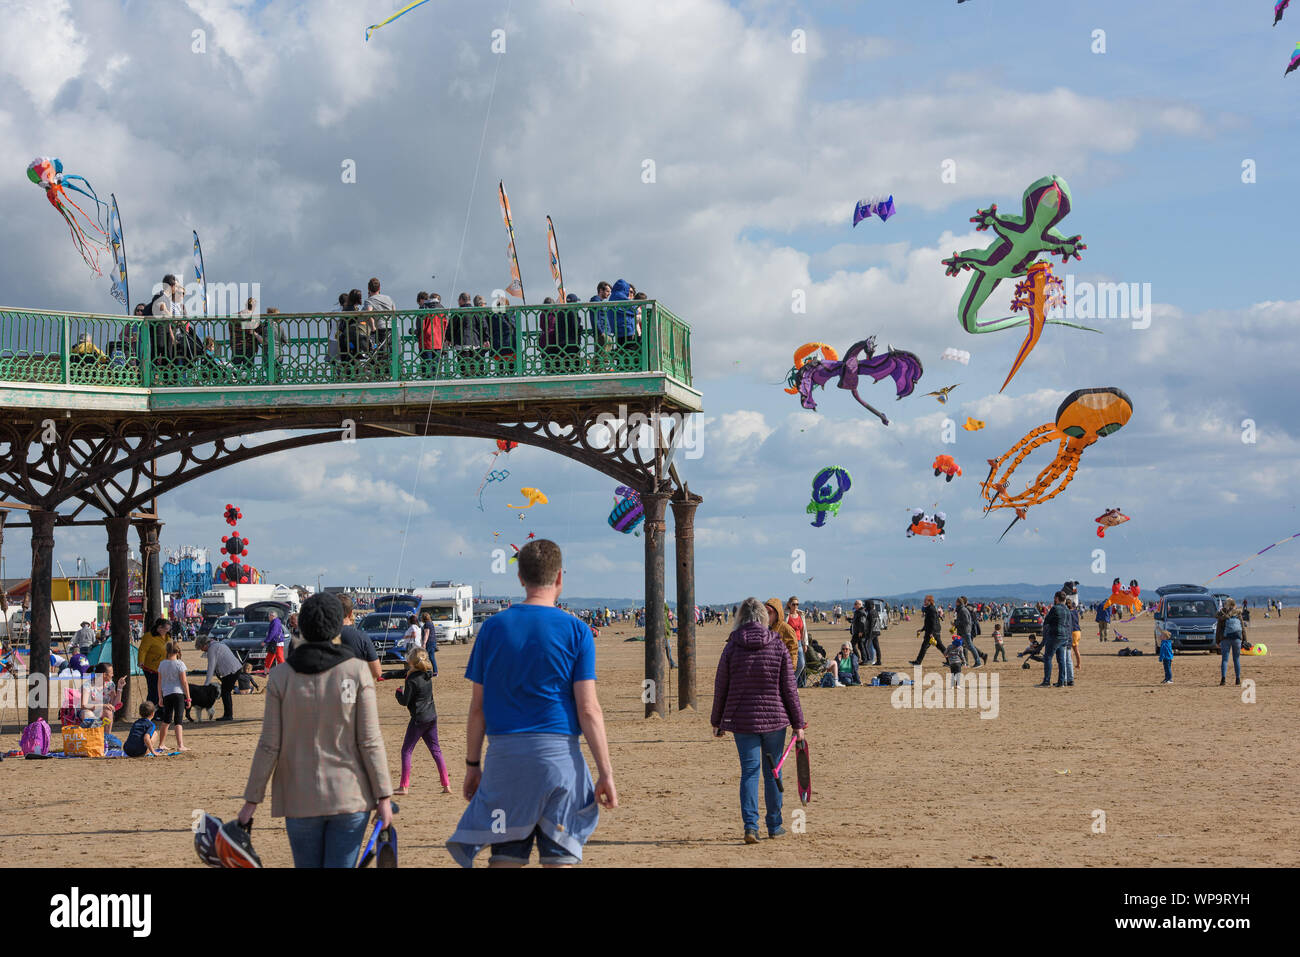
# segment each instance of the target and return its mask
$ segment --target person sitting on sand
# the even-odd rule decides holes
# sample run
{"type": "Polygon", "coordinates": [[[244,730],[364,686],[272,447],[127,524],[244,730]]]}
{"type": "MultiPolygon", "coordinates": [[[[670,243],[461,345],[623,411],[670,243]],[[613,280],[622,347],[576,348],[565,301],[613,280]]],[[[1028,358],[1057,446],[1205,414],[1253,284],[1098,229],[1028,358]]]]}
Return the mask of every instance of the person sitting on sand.
{"type": "Polygon", "coordinates": [[[123,745],[123,753],[128,757],[154,756],[158,754],[159,736],[152,718],[156,709],[152,702],[146,700],[140,704],[138,712],[140,716],[133,724],[123,745]]]}
{"type": "Polygon", "coordinates": [[[251,694],[260,693],[261,689],[253,676],[253,670],[251,662],[245,662],[242,669],[236,676],[236,686],[235,694],[251,694]]]}
{"type": "Polygon", "coordinates": [[[859,657],[853,652],[849,643],[845,641],[833,661],[833,666],[830,670],[834,672],[839,684],[843,686],[857,685],[861,684],[859,673],[859,657]]]}

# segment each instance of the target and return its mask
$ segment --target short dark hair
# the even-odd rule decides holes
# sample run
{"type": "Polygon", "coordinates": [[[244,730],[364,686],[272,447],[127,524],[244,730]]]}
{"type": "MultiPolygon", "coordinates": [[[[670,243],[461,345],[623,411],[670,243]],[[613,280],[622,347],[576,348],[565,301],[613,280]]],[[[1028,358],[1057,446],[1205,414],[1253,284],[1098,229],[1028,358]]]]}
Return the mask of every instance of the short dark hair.
{"type": "Polygon", "coordinates": [[[146,700],[140,704],[138,712],[142,718],[148,719],[154,714],[156,709],[154,704],[150,701],[146,700]]]}
{"type": "Polygon", "coordinates": [[[339,294],[338,301],[340,305],[346,305],[348,300],[348,293],[344,292],[339,294]]]}
{"type": "Polygon", "coordinates": [[[344,595],[339,595],[338,600],[343,612],[343,617],[345,618],[354,613],[354,604],[350,596],[344,595]]]}
{"type": "Polygon", "coordinates": [[[168,620],[162,617],[159,617],[154,620],[151,630],[154,634],[158,633],[159,629],[165,626],[170,627],[168,620]]]}
{"type": "Polygon", "coordinates": [[[611,284],[605,281],[600,281],[597,286],[597,290],[598,292],[603,289],[608,289],[612,290],[611,284]]]}
{"type": "Polygon", "coordinates": [[[106,673],[111,666],[108,662],[101,661],[92,668],[94,673],[102,674],[106,673]]]}
{"type": "Polygon", "coordinates": [[[562,557],[560,547],[549,539],[534,539],[521,548],[517,557],[520,581],[527,587],[538,588],[552,586],[562,570],[562,557]]]}
{"type": "Polygon", "coordinates": [[[1059,591],[1054,594],[1054,603],[1059,603],[1063,602],[1066,596],[1064,592],[1059,591]]]}
{"type": "Polygon", "coordinates": [[[378,293],[380,290],[380,279],[373,277],[369,279],[367,288],[370,294],[378,293]]]}

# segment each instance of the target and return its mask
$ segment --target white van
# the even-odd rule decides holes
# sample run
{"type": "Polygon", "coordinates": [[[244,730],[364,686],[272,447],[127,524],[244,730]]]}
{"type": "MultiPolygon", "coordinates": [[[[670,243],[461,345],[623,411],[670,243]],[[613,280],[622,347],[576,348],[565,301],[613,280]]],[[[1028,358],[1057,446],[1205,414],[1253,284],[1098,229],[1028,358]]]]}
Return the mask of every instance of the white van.
{"type": "Polygon", "coordinates": [[[473,616],[473,591],[470,585],[445,581],[433,581],[428,588],[415,589],[414,593],[420,600],[420,614],[429,613],[434,629],[435,638],[438,644],[461,642],[467,643],[474,637],[475,631],[473,616]]]}

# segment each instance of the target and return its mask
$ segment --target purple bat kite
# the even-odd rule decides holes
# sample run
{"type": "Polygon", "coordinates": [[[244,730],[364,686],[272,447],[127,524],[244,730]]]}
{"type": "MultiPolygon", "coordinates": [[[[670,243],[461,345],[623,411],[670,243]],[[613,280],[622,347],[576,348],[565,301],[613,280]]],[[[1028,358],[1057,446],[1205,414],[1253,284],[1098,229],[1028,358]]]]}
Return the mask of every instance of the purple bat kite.
{"type": "Polygon", "coordinates": [[[859,201],[856,205],[853,220],[853,226],[875,214],[883,221],[887,221],[896,211],[892,195],[885,200],[872,199],[859,201]]]}
{"type": "Polygon", "coordinates": [[[838,387],[850,391],[861,405],[879,418],[886,427],[890,422],[885,415],[864,401],[858,393],[859,375],[868,375],[876,382],[889,376],[894,380],[898,399],[911,395],[923,372],[921,360],[913,353],[889,348],[885,354],[875,357],[875,337],[870,338],[856,343],[848,349],[843,360],[829,361],[810,359],[798,370],[798,389],[803,407],[812,410],[817,408],[811,392],[814,386],[824,386],[833,379],[838,378],[838,387]]]}

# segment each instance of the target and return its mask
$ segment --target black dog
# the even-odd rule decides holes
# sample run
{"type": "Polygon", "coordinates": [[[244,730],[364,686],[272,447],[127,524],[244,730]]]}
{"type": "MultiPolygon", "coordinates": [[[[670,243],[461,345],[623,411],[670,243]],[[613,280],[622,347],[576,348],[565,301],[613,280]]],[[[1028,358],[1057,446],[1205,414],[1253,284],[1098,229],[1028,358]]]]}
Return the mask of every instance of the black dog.
{"type": "Polygon", "coordinates": [[[190,712],[192,708],[198,708],[200,715],[199,720],[202,721],[204,711],[209,721],[213,721],[215,706],[220,697],[220,686],[216,684],[200,685],[190,684],[190,703],[186,709],[185,718],[186,722],[195,722],[190,712]]]}

